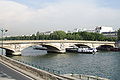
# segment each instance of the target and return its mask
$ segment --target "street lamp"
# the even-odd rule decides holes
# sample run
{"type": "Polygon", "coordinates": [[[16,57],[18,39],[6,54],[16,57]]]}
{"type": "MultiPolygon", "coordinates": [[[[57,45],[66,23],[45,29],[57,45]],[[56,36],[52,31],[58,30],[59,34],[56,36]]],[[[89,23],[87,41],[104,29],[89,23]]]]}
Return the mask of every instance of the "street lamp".
{"type": "Polygon", "coordinates": [[[2,47],[1,45],[2,49],[2,56],[3,54],[3,38],[4,32],[7,32],[8,30],[1,28],[3,29],[0,29],[2,33],[1,35],[1,39],[2,43],[1,42],[2,47]]]}

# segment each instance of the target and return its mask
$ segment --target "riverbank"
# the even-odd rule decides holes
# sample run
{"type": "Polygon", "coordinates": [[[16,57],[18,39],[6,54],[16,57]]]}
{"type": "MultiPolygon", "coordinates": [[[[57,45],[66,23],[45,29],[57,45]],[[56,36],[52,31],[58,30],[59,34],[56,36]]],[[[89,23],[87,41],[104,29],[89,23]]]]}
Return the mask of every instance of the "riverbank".
{"type": "Polygon", "coordinates": [[[5,56],[0,55],[0,61],[6,65],[24,74],[32,78],[32,79],[39,80],[64,80],[64,78],[62,78],[53,74],[50,73],[46,71],[42,70],[36,68],[25,64],[15,60],[9,58],[5,56]]]}
{"type": "Polygon", "coordinates": [[[97,53],[93,55],[94,54],[86,54],[70,53],[59,54],[53,53],[47,53],[47,52],[43,50],[44,51],[40,50],[34,50],[31,48],[27,48],[29,49],[26,49],[22,52],[22,56],[14,56],[10,58],[15,59],[26,62],[27,63],[32,64],[43,67],[47,68],[51,70],[54,69],[52,70],[60,71],[60,74],[72,74],[70,73],[77,74],[90,75],[97,76],[110,79],[113,80],[119,80],[120,78],[120,70],[119,65],[120,57],[119,59],[120,55],[120,52],[110,52],[112,51],[108,52],[109,51],[105,52],[97,52],[97,53]]]}
{"type": "Polygon", "coordinates": [[[103,78],[92,76],[82,75],[82,76],[78,78],[78,76],[77,78],[75,74],[73,77],[73,74],[68,76],[69,75],[65,76],[67,75],[62,75],[58,76],[45,71],[37,69],[38,68],[34,68],[28,65],[22,63],[9,58],[5,56],[0,55],[0,61],[8,66],[9,66],[14,69],[32,78],[32,79],[39,80],[79,80],[77,79],[82,80],[80,79],[84,80],[89,79],[87,80],[92,80],[92,79],[96,80],[100,79],[98,80],[108,80],[110,79],[103,78]]]}

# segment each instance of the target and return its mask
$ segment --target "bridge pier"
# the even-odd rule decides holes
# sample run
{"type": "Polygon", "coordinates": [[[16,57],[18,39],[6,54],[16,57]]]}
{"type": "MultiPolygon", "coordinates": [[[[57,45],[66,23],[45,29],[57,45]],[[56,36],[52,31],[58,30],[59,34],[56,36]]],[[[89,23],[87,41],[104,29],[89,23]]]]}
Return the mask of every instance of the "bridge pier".
{"type": "Polygon", "coordinates": [[[66,49],[62,50],[61,49],[60,53],[65,53],[66,51],[66,49]]]}

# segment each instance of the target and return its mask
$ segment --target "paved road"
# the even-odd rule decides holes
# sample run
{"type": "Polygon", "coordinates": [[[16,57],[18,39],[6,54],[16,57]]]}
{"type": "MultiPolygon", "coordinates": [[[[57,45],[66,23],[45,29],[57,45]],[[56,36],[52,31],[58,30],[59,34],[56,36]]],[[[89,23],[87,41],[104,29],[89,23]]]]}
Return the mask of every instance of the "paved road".
{"type": "MultiPolygon", "coordinates": [[[[6,78],[10,79],[19,80],[32,80],[32,79],[20,73],[19,72],[12,69],[8,67],[0,62],[0,78],[6,78]]],[[[0,79],[0,80],[1,80],[2,79],[0,79]]]]}

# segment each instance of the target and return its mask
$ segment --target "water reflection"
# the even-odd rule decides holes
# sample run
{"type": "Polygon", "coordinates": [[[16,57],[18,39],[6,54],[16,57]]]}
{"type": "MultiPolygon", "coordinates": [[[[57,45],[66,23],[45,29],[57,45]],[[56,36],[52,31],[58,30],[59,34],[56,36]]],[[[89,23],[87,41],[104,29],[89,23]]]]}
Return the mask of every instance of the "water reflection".
{"type": "Polygon", "coordinates": [[[22,56],[36,56],[43,55],[47,54],[47,51],[45,50],[35,50],[31,47],[29,47],[25,49],[22,51],[22,56]]]}

